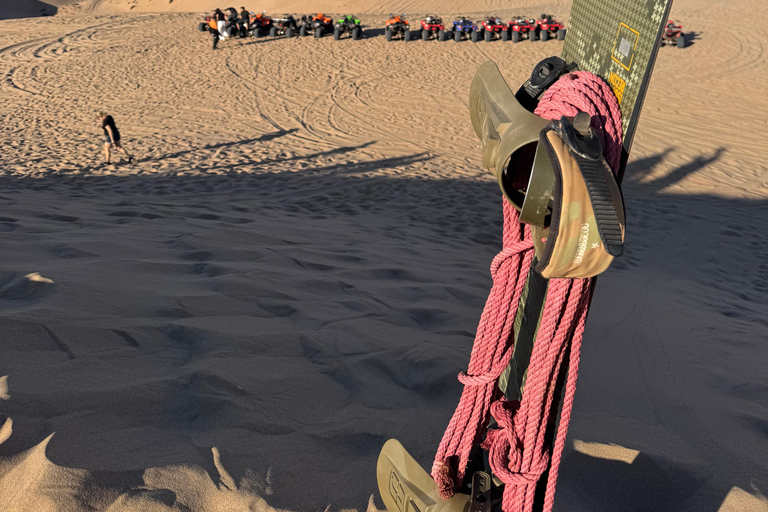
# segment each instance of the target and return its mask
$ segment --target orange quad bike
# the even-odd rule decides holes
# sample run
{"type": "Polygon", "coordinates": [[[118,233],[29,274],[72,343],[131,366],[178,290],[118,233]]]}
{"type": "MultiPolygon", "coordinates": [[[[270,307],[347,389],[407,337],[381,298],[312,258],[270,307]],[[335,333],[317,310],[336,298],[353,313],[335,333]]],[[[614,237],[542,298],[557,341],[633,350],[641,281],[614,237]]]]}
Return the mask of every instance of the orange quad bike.
{"type": "Polygon", "coordinates": [[[205,32],[209,31],[209,27],[215,30],[218,30],[216,21],[212,15],[208,14],[202,15],[204,21],[198,23],[198,30],[201,32],[205,32]]]}
{"type": "Polygon", "coordinates": [[[391,18],[386,21],[385,32],[386,40],[390,41],[395,37],[400,37],[406,42],[410,40],[410,28],[409,23],[406,19],[405,14],[394,16],[390,14],[391,18]]]}
{"type": "Polygon", "coordinates": [[[299,34],[301,37],[314,34],[315,38],[320,38],[334,32],[334,24],[332,18],[324,15],[323,13],[319,13],[316,15],[302,16],[299,25],[299,34]]]}

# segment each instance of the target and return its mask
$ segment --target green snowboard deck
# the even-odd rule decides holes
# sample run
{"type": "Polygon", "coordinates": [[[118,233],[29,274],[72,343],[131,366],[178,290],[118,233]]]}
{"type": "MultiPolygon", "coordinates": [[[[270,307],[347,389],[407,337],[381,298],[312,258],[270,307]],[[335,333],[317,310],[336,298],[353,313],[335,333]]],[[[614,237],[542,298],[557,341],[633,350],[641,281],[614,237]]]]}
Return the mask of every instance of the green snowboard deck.
{"type": "MultiPolygon", "coordinates": [[[[561,58],[568,64],[575,64],[577,70],[589,71],[601,77],[609,83],[618,101],[622,115],[623,140],[620,167],[617,171],[619,183],[623,177],[643,103],[673,0],[574,0],[561,58]]],[[[523,394],[526,376],[548,289],[548,281],[533,270],[534,260],[520,303],[513,332],[515,342],[513,356],[508,367],[499,379],[499,387],[509,400],[520,400],[523,394]]],[[[561,403],[546,435],[549,446],[553,446],[559,422],[561,403]]],[[[562,390],[568,371],[567,357],[558,377],[557,400],[562,401],[562,390]]],[[[539,481],[535,510],[539,510],[542,505],[547,476],[546,472],[539,481]]]]}
{"type": "MultiPolygon", "coordinates": [[[[619,181],[623,175],[642,106],[660,44],[661,38],[673,0],[574,0],[562,54],[566,64],[575,64],[577,69],[591,72],[605,79],[611,86],[618,100],[622,115],[623,135],[621,167],[618,171],[619,181]]],[[[525,377],[546,296],[548,281],[533,270],[533,264],[519,307],[514,330],[515,346],[513,358],[500,379],[500,387],[509,399],[519,400],[522,396],[525,377]]]]}
{"type": "MultiPolygon", "coordinates": [[[[590,71],[606,80],[610,85],[619,102],[622,115],[624,155],[628,156],[659,47],[663,30],[670,12],[672,0],[574,0],[562,54],[566,63],[575,63],[580,70],[590,71]]],[[[618,178],[622,177],[627,160],[623,159],[618,178]]]]}

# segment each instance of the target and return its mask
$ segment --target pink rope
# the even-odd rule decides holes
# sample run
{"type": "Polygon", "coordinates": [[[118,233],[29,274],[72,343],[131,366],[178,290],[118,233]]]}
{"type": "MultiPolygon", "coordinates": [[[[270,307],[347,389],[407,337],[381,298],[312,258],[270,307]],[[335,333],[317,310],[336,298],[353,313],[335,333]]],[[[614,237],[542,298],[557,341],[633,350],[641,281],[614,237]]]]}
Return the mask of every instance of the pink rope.
{"type": "MultiPolygon", "coordinates": [[[[580,348],[594,279],[550,279],[543,313],[531,356],[522,400],[511,402],[504,399],[497,385],[498,379],[510,362],[514,348],[511,334],[521,297],[534,255],[530,229],[520,223],[518,211],[504,200],[503,205],[504,223],[503,248],[490,265],[493,284],[479,323],[467,371],[458,375],[465,389],[438,448],[431,473],[444,499],[450,498],[461,485],[471,449],[483,436],[491,414],[499,427],[489,430],[481,447],[489,451],[489,462],[494,473],[506,484],[502,503],[504,512],[531,512],[538,479],[549,469],[543,511],[550,512],[553,505],[557,475],[571,414],[580,357],[580,348]],[[564,400],[554,446],[550,450],[545,441],[547,423],[551,418],[556,382],[566,356],[569,358],[564,400]]],[[[618,168],[621,154],[622,127],[619,106],[610,88],[602,79],[588,72],[575,72],[562,77],[543,95],[535,114],[550,120],[584,111],[593,116],[592,125],[601,138],[606,159],[615,172],[618,168]]]]}

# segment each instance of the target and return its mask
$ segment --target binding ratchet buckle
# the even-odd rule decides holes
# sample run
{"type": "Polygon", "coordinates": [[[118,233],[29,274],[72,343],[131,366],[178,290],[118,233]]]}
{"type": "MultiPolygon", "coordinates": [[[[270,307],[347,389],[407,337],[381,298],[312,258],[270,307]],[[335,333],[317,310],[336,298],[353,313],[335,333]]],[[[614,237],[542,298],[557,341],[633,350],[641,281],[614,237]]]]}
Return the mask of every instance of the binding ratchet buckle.
{"type": "Polygon", "coordinates": [[[563,74],[569,71],[562,58],[550,57],[537,65],[528,81],[514,95],[493,61],[480,66],[470,87],[470,114],[474,130],[483,145],[482,164],[494,174],[505,197],[520,213],[520,221],[531,226],[537,260],[535,270],[547,278],[582,278],[595,276],[607,269],[614,257],[622,254],[625,229],[625,219],[622,195],[613,173],[603,156],[601,141],[590,126],[590,115],[581,111],[575,118],[564,117],[552,122],[532,114],[542,93],[563,74]]]}

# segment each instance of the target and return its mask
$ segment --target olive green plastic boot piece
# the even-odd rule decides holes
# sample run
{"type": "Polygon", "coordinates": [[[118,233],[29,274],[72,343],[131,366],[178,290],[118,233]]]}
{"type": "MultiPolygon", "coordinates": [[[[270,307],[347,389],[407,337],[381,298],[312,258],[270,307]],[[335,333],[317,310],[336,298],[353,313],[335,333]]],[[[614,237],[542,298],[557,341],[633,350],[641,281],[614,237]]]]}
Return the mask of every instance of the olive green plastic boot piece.
{"type": "Polygon", "coordinates": [[[531,170],[540,132],[548,124],[548,120],[535,115],[522,106],[504,79],[495,63],[488,61],[479,67],[471,84],[469,97],[470,115],[474,131],[483,144],[482,165],[490,170],[497,179],[504,195],[512,205],[521,211],[525,195],[525,191],[512,185],[506,175],[520,173],[527,178],[531,170]]]}
{"type": "Polygon", "coordinates": [[[385,444],[380,453],[377,465],[377,478],[380,495],[386,507],[389,512],[470,512],[470,496],[463,494],[456,494],[451,499],[445,500],[441,499],[436,483],[432,478],[413,458],[405,449],[400,442],[394,439],[390,439],[385,444]]]}

